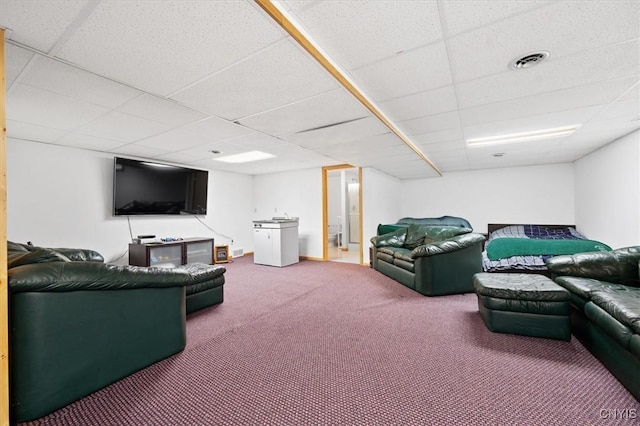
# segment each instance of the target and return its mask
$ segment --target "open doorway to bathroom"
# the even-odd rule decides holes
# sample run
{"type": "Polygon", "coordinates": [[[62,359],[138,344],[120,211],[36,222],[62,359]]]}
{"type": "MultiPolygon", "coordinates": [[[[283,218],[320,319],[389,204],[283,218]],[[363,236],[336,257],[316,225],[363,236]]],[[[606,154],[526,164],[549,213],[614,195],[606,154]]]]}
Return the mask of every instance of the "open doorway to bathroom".
{"type": "Polygon", "coordinates": [[[362,264],[362,210],[361,182],[362,176],[361,169],[348,165],[323,167],[323,242],[324,260],[362,264]]]}

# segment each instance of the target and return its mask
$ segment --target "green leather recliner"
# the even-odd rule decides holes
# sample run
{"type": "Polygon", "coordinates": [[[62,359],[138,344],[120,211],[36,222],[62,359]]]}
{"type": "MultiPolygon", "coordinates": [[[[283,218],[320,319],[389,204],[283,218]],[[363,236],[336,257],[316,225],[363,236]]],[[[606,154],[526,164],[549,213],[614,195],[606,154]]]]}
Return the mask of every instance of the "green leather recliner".
{"type": "MultiPolygon", "coordinates": [[[[371,238],[372,248],[372,262],[373,268],[414,290],[424,295],[431,296],[473,292],[473,274],[482,271],[482,244],[485,239],[483,235],[472,232],[472,228],[460,226],[459,218],[451,218],[456,220],[452,226],[447,225],[447,217],[434,219],[436,223],[444,223],[440,225],[432,225],[433,220],[425,219],[411,219],[410,223],[392,225],[395,230],[371,238]]],[[[382,232],[394,229],[382,225],[377,228],[382,232]]]]}
{"type": "Polygon", "coordinates": [[[556,283],[570,291],[571,311],[571,328],[573,333],[640,402],[640,246],[617,249],[610,252],[592,252],[552,257],[545,262],[556,283]]]}
{"type": "Polygon", "coordinates": [[[101,254],[91,250],[71,249],[49,249],[8,242],[8,269],[10,328],[10,396],[12,411],[12,421],[19,422],[36,419],[104,387],[153,363],[183,350],[186,342],[185,285],[190,277],[187,271],[180,269],[145,268],[104,264],[101,254]]]}

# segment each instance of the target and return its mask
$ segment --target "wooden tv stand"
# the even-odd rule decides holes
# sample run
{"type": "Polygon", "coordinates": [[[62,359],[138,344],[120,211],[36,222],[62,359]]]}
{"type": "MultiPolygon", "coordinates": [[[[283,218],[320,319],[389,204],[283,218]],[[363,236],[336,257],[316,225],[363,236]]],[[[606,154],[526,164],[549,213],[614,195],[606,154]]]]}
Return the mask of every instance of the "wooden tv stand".
{"type": "Polygon", "coordinates": [[[171,266],[175,267],[190,263],[199,263],[214,264],[214,238],[202,238],[194,237],[176,241],[138,244],[129,244],[129,265],[138,266],[171,266]]]}

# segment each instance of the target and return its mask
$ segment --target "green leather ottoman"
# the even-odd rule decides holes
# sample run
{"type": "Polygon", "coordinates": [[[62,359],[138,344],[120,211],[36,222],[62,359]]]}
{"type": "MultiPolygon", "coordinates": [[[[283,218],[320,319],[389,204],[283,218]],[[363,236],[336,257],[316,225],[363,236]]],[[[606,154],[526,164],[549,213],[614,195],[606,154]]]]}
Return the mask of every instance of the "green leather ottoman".
{"type": "Polygon", "coordinates": [[[192,263],[180,266],[180,268],[189,272],[190,278],[186,285],[186,313],[188,314],[212,305],[223,302],[223,286],[225,282],[224,274],[226,270],[223,266],[198,263],[192,263]]]}
{"type": "Polygon", "coordinates": [[[500,273],[476,273],[473,278],[475,291],[478,298],[478,304],[479,310],[485,324],[490,331],[497,332],[570,341],[571,337],[569,292],[545,276],[536,274],[500,273]]]}

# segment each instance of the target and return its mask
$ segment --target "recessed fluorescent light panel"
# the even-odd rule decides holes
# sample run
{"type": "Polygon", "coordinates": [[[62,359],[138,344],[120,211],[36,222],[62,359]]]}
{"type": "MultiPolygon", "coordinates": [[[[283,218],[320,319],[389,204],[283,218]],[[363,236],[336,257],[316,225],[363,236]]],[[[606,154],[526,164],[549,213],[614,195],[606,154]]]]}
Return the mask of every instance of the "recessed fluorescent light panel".
{"type": "Polygon", "coordinates": [[[467,139],[467,144],[470,146],[479,146],[500,144],[524,142],[562,137],[572,134],[580,125],[573,125],[571,126],[567,126],[555,128],[532,131],[495,136],[467,139]]]}
{"type": "Polygon", "coordinates": [[[267,153],[259,151],[252,151],[243,153],[216,158],[213,159],[216,161],[220,161],[230,163],[242,163],[255,161],[267,159],[275,157],[274,155],[267,153]]]}

